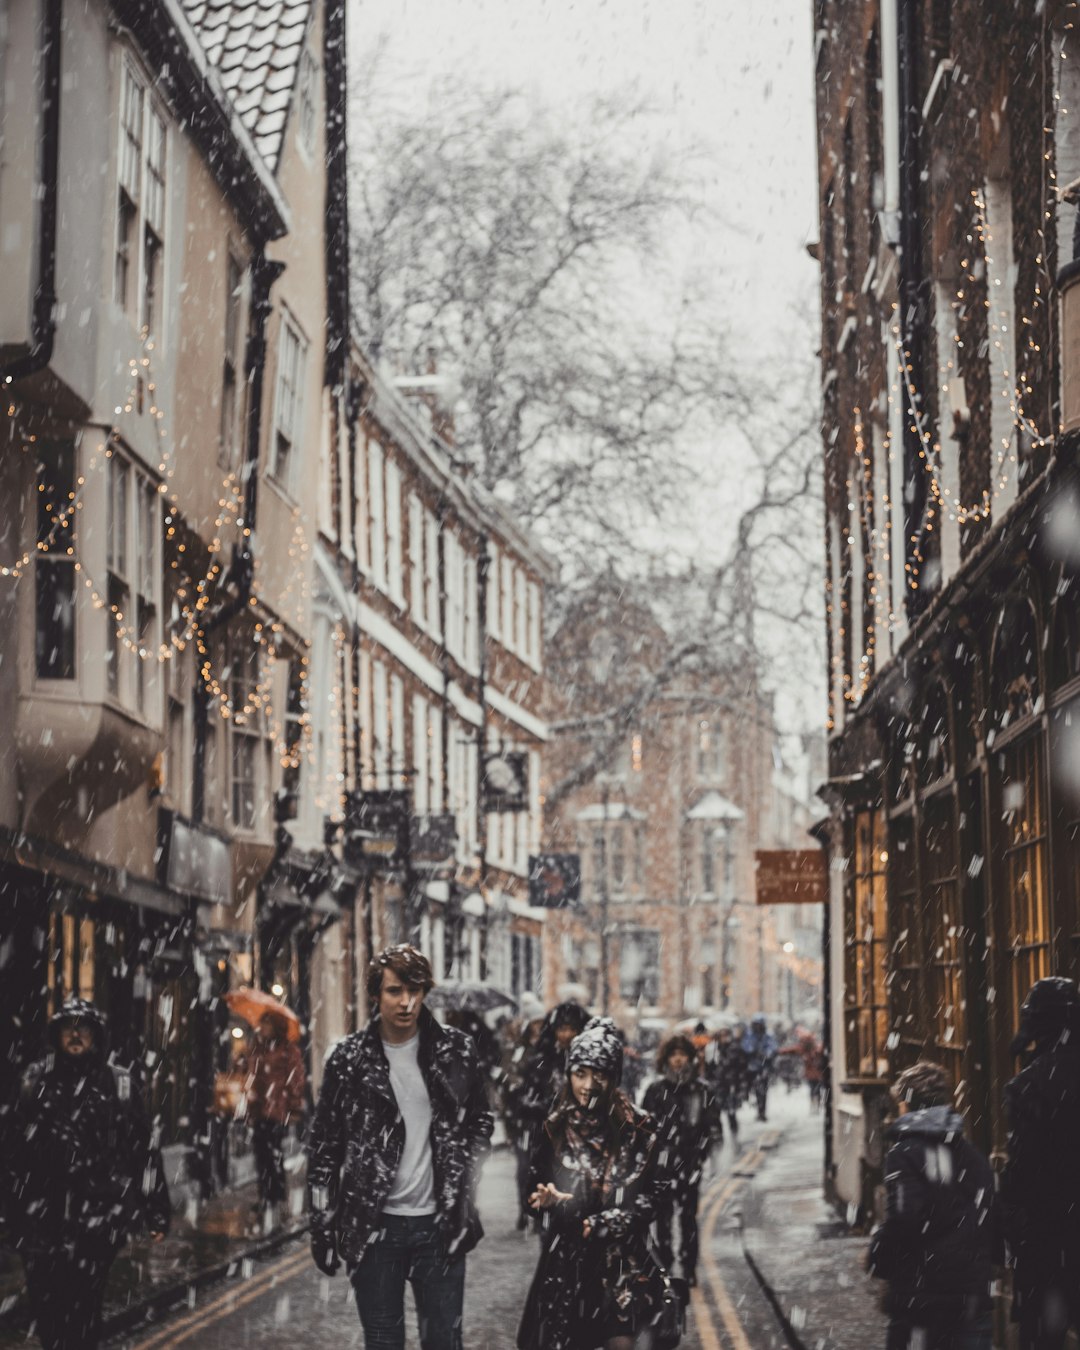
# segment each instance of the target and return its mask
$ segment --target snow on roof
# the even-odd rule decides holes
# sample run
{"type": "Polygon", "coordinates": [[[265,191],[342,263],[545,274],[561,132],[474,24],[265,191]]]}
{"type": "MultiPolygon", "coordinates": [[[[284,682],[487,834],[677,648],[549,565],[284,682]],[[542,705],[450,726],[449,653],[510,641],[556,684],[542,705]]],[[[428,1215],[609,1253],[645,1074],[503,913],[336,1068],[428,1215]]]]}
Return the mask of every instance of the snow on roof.
{"type": "Polygon", "coordinates": [[[266,163],[276,171],[313,0],[182,0],[183,7],[237,112],[266,163]]]}
{"type": "Polygon", "coordinates": [[[688,820],[708,820],[737,822],[744,819],[744,812],[714,789],[707,792],[687,814],[688,820]]]}
{"type": "Polygon", "coordinates": [[[631,820],[642,821],[646,819],[645,813],[621,802],[609,802],[589,805],[576,813],[576,820],[580,822],[614,822],[627,819],[631,820]]]}

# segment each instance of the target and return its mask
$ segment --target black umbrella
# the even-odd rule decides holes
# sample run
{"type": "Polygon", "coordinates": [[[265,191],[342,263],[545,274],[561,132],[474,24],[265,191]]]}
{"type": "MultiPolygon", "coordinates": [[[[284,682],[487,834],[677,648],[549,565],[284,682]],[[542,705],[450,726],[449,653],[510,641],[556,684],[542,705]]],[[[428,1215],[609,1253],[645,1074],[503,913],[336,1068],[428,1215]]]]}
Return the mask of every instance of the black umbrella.
{"type": "Polygon", "coordinates": [[[454,1011],[471,1011],[482,1015],[500,1008],[507,1008],[514,1012],[518,1009],[517,1000],[511,995],[495,987],[470,981],[448,980],[436,986],[427,996],[425,1001],[433,1010],[454,1011]]]}

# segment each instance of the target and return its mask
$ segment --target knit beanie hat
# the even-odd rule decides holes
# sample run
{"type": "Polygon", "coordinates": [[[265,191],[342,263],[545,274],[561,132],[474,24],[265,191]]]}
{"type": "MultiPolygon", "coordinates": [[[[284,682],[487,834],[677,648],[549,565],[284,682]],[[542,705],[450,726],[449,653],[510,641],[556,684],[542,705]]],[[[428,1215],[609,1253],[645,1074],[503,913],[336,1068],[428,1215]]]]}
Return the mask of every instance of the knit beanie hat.
{"type": "Polygon", "coordinates": [[[622,1074],[624,1047],[622,1034],[613,1020],[606,1017],[594,1017],[587,1024],[584,1029],[571,1043],[568,1055],[568,1066],[570,1070],[583,1067],[592,1069],[610,1079],[613,1086],[618,1084],[622,1074]]]}

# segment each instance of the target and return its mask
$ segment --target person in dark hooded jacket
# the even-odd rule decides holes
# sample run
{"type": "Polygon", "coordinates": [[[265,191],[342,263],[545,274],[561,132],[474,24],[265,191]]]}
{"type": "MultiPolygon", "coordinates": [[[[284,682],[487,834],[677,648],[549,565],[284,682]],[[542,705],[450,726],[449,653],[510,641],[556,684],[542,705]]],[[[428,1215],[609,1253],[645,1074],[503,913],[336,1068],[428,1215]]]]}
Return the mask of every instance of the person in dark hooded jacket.
{"type": "Polygon", "coordinates": [[[508,1127],[515,1146],[519,1203],[518,1229],[524,1228],[528,1222],[529,1166],[544,1121],[567,1083],[566,1059],[571,1043],[589,1021],[589,1015],[584,1008],[573,1002],[563,1002],[547,1013],[534,1047],[524,1046],[506,1091],[508,1127]]]}
{"type": "Polygon", "coordinates": [[[466,1253],[484,1236],[474,1200],[480,1166],[487,1153],[494,1123],[474,1042],[465,1033],[438,1023],[423,1002],[434,981],[427,957],[407,943],[385,949],[368,967],[368,995],[377,1012],[365,1030],[346,1037],[329,1055],[308,1143],[312,1259],[324,1274],[333,1275],[344,1258],[354,1290],[367,1350],[405,1350],[405,1281],[411,1282],[417,1309],[422,1350],[461,1350],[466,1253]]]}
{"type": "Polygon", "coordinates": [[[72,998],[50,1022],[48,1057],[27,1069],[9,1121],[3,1152],[5,1210],[10,1234],[25,1266],[27,1294],[38,1336],[46,1350],[93,1350],[99,1344],[105,1284],[115,1255],[131,1234],[144,1225],[157,1238],[168,1230],[171,1212],[160,1151],[155,1146],[137,1087],[128,1071],[109,1062],[107,1018],[89,1002],[72,998]]]}
{"type": "Polygon", "coordinates": [[[701,1177],[711,1146],[724,1140],[721,1116],[713,1094],[699,1076],[696,1047],[686,1036],[676,1035],[663,1044],[656,1063],[662,1075],[646,1089],[642,1107],[655,1119],[658,1139],[658,1163],[670,1179],[670,1188],[657,1213],[656,1227],[660,1260],[670,1269],[674,1255],[672,1236],[676,1211],[679,1217],[681,1273],[690,1285],[695,1284],[698,1249],[697,1215],[701,1177]]]}
{"type": "Polygon", "coordinates": [[[1019,1322],[1022,1350],[1061,1350],[1070,1326],[1080,1332],[1080,996],[1074,983],[1061,977],[1037,980],[1022,1006],[1020,1028],[1011,1048],[1027,1065],[1005,1086],[1008,1125],[1007,1158],[1001,1181],[1001,1197],[1005,1229],[1015,1267],[1013,1317],[1019,1322]]]}
{"type": "Polygon", "coordinates": [[[997,1241],[993,1172],[987,1159],[964,1138],[964,1118],[952,1108],[953,1090],[946,1070],[935,1064],[920,1061],[900,1075],[892,1090],[900,1115],[886,1132],[890,1145],[885,1164],[886,1218],[873,1235],[867,1265],[874,1275],[888,1281],[886,1308],[890,1317],[885,1350],[992,1350],[991,1286],[997,1241]]]}
{"type": "Polygon", "coordinates": [[[593,1018],[571,1044],[568,1057],[569,1081],[543,1127],[530,1169],[530,1206],[544,1216],[542,1250],[516,1338],[520,1350],[631,1350],[638,1334],[648,1326],[658,1310],[660,1274],[648,1250],[648,1232],[668,1183],[658,1163],[655,1123],[619,1090],[624,1048],[620,1031],[609,1018],[593,1018]]]}

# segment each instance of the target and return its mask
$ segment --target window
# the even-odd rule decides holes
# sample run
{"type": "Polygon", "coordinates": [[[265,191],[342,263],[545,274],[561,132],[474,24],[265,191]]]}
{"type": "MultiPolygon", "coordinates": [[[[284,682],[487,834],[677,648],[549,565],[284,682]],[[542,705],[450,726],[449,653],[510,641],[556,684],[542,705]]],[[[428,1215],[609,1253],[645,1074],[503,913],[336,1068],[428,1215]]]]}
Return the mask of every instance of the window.
{"type": "Polygon", "coordinates": [[[426,700],[420,694],[414,694],[412,702],[412,721],[414,809],[418,815],[426,815],[430,808],[429,789],[430,785],[429,768],[429,735],[428,708],[426,700]]]}
{"type": "Polygon", "coordinates": [[[489,547],[489,564],[487,578],[487,588],[486,611],[488,635],[498,640],[501,636],[500,589],[500,556],[498,547],[491,543],[489,547]]]}
{"type": "Polygon", "coordinates": [[[641,732],[636,732],[631,737],[631,752],[630,756],[631,764],[631,770],[635,773],[641,773],[643,769],[643,738],[641,732]]]}
{"type": "Polygon", "coordinates": [[[71,444],[40,446],[36,478],[35,630],[35,666],[38,679],[74,679],[76,672],[75,647],[75,511],[75,447],[71,444]]]}
{"type": "Polygon", "coordinates": [[[540,591],[539,586],[534,582],[528,582],[528,658],[531,665],[538,671],[541,667],[541,625],[542,621],[540,591]]]}
{"type": "Polygon", "coordinates": [[[640,889],[645,886],[645,831],[640,825],[634,828],[634,885],[640,889]]]}
{"type": "Polygon", "coordinates": [[[595,827],[592,832],[590,857],[594,896],[602,897],[607,884],[607,854],[604,831],[603,827],[595,827]]]}
{"type": "Polygon", "coordinates": [[[166,761],[165,768],[165,785],[170,801],[179,812],[184,813],[188,810],[187,797],[186,758],[187,740],[185,705],[180,699],[170,696],[168,701],[166,761]]]}
{"type": "Polygon", "coordinates": [[[887,1057],[888,1017],[886,1002],[888,949],[886,871],[888,856],[884,813],[876,809],[856,812],[853,823],[854,865],[849,877],[846,901],[846,973],[845,984],[848,1072],[864,1077],[877,1078],[887,1075],[889,1069],[887,1057]]]}
{"type": "Polygon", "coordinates": [[[620,995],[625,1003],[655,1006],[660,1000],[661,933],[652,929],[630,929],[623,932],[620,945],[619,977],[620,995]]]}
{"type": "Polygon", "coordinates": [[[701,845],[702,879],[702,890],[705,895],[713,895],[717,894],[716,875],[716,856],[715,843],[711,829],[707,828],[702,832],[701,845]]]}
{"type": "Polygon", "coordinates": [[[388,457],[385,468],[386,517],[388,592],[398,605],[404,605],[403,579],[402,502],[401,473],[398,464],[388,457]]]}
{"type": "Polygon", "coordinates": [[[514,648],[519,655],[524,656],[527,649],[526,577],[522,571],[515,570],[515,590],[514,594],[515,608],[514,648]]]}
{"type": "Polygon", "coordinates": [[[510,559],[504,556],[502,560],[502,607],[501,628],[502,642],[509,648],[513,646],[514,634],[514,568],[510,559]]]}
{"type": "Polygon", "coordinates": [[[120,99],[120,137],[118,151],[118,190],[114,274],[114,299],[123,310],[131,312],[137,275],[141,283],[136,319],[150,333],[160,333],[164,327],[162,310],[167,188],[167,129],[165,119],[148,95],[146,83],[130,59],[124,59],[120,99]]]}
{"type": "Polygon", "coordinates": [[[463,653],[464,623],[464,557],[460,542],[453,534],[446,533],[445,541],[446,604],[446,633],[445,638],[447,649],[460,660],[463,653]]]}
{"type": "Polygon", "coordinates": [[[441,638],[441,629],[439,569],[439,522],[433,512],[425,512],[425,581],[427,621],[432,634],[441,638]]]}
{"type": "Polygon", "coordinates": [[[715,719],[703,718],[698,721],[697,734],[697,774],[700,779],[713,781],[724,777],[725,760],[723,734],[722,726],[715,719]]]}
{"type": "Polygon", "coordinates": [[[399,675],[393,675],[390,682],[391,752],[391,771],[394,777],[393,787],[401,786],[406,771],[405,746],[405,706],[403,681],[399,675]]]}
{"type": "Polygon", "coordinates": [[[306,354],[306,343],[288,315],[283,312],[279,340],[278,363],[275,408],[275,428],[271,474],[286,491],[291,491],[294,473],[294,466],[302,424],[303,383],[306,354]]]}
{"type": "Polygon", "coordinates": [[[429,778],[429,807],[432,813],[437,814],[442,813],[444,804],[443,781],[443,720],[441,707],[431,705],[428,710],[429,714],[429,741],[430,747],[428,760],[429,778]]]}
{"type": "Polygon", "coordinates": [[[230,740],[231,813],[234,829],[251,832],[257,827],[257,783],[259,752],[262,739],[259,710],[254,703],[260,681],[260,651],[250,631],[231,635],[229,659],[230,740]]]}
{"type": "Polygon", "coordinates": [[[241,443],[240,426],[242,419],[238,417],[240,374],[242,362],[241,344],[244,273],[240,263],[233,255],[228,254],[226,269],[226,300],[222,389],[219,444],[221,461],[224,466],[234,468],[239,464],[241,443]]]}
{"type": "Polygon", "coordinates": [[[621,825],[615,825],[610,828],[610,860],[609,871],[612,890],[622,893],[625,889],[626,879],[626,855],[625,828],[621,825]]]}
{"type": "Polygon", "coordinates": [[[462,651],[464,664],[471,669],[477,669],[479,662],[478,619],[478,595],[477,564],[475,558],[467,557],[464,563],[464,627],[462,651]]]}
{"type": "Polygon", "coordinates": [[[1009,963],[1008,1006],[1004,1013],[1008,1027],[1019,1026],[1019,1010],[1033,982],[1050,974],[1050,929],[1043,752],[1041,733],[1011,745],[1002,755],[1002,813],[1005,839],[1004,892],[1006,899],[1008,928],[1004,935],[1009,963]]]}
{"type": "Polygon", "coordinates": [[[300,661],[294,658],[290,664],[285,715],[282,792],[299,794],[303,757],[303,735],[305,706],[305,689],[300,661]]]}
{"type": "Polygon", "coordinates": [[[304,151],[310,155],[314,153],[316,146],[316,135],[318,126],[317,107],[317,84],[318,64],[309,49],[305,47],[301,56],[298,84],[298,104],[297,133],[299,142],[304,151]]]}
{"type": "Polygon", "coordinates": [[[415,494],[410,494],[408,515],[409,577],[409,594],[411,614],[415,622],[422,626],[427,626],[427,612],[423,564],[424,560],[424,530],[422,502],[415,494]]]}
{"type": "Polygon", "coordinates": [[[158,491],[149,477],[125,458],[118,450],[114,450],[108,462],[107,529],[107,591],[110,614],[107,636],[107,690],[114,699],[146,716],[154,711],[151,697],[156,687],[159,645],[160,504],[158,491]]]}
{"type": "Polygon", "coordinates": [[[929,925],[928,978],[928,1008],[933,1029],[935,1055],[946,1063],[952,1063],[953,1082],[960,1083],[963,1078],[960,1057],[965,1047],[964,1006],[962,967],[962,928],[954,803],[950,792],[944,790],[928,798],[923,807],[922,832],[924,840],[926,875],[926,914],[929,925]]]}
{"type": "Polygon", "coordinates": [[[370,523],[370,550],[372,573],[375,584],[384,590],[387,583],[384,472],[385,454],[382,446],[377,441],[370,441],[368,447],[370,523]]]}
{"type": "Polygon", "coordinates": [[[389,706],[387,673],[385,665],[377,660],[373,666],[373,698],[374,706],[373,719],[374,739],[373,756],[375,783],[376,789],[385,790],[389,785],[389,706]]]}
{"type": "Polygon", "coordinates": [[[166,129],[163,119],[156,111],[150,110],[147,119],[146,183],[144,213],[143,297],[141,324],[152,335],[160,330],[162,317],[160,313],[165,209],[165,175],[166,129]]]}

